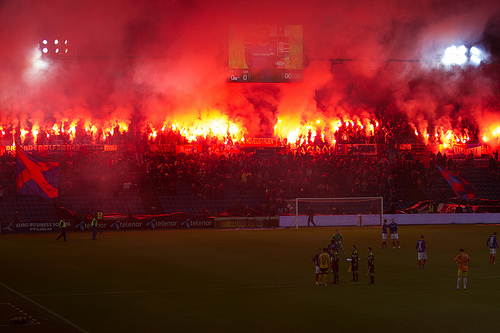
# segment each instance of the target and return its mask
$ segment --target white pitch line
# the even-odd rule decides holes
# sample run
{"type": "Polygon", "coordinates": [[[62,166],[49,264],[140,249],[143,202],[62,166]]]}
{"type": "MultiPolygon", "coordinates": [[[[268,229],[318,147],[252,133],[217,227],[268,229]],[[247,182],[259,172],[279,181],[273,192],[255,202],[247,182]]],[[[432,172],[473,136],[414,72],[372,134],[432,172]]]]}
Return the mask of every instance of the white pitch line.
{"type": "Polygon", "coordinates": [[[4,284],[0,282],[0,285],[14,293],[23,298],[29,301],[44,310],[48,312],[57,317],[78,330],[82,332],[88,333],[88,332],[75,324],[66,319],[65,318],[49,309],[38,303],[26,296],[15,290],[4,284]]]}

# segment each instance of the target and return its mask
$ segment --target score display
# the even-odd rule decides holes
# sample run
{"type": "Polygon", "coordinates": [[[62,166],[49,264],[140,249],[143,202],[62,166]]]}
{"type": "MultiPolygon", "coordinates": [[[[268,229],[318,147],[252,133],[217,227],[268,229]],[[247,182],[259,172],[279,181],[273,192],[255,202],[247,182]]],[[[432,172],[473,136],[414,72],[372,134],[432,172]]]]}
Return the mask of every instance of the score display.
{"type": "Polygon", "coordinates": [[[271,82],[275,83],[290,82],[301,82],[303,71],[303,27],[300,25],[248,25],[241,27],[231,27],[229,34],[229,82],[271,82]]]}

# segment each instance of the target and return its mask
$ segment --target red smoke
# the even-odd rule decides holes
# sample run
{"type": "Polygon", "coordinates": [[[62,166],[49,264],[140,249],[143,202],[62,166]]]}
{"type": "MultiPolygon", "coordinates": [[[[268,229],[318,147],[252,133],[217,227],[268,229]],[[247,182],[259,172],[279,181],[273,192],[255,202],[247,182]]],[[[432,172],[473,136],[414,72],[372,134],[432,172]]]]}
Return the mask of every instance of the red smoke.
{"type": "Polygon", "coordinates": [[[33,126],[52,128],[54,124],[68,128],[73,124],[75,131],[84,131],[85,127],[110,128],[117,125],[160,131],[165,126],[199,126],[215,118],[237,125],[246,137],[288,136],[285,130],[278,130],[278,124],[287,124],[288,129],[311,126],[313,130],[332,131],[332,123],[338,119],[357,119],[366,125],[374,121],[381,109],[404,114],[420,136],[444,135],[446,131],[463,132],[460,125],[465,118],[480,129],[480,137],[487,136],[488,142],[497,146],[494,133],[499,126],[499,69],[491,70],[494,65],[484,65],[477,68],[447,70],[438,65],[441,53],[450,45],[482,45],[491,48],[484,36],[500,36],[500,6],[499,1],[421,1],[409,3],[396,0],[343,2],[337,1],[152,1],[78,1],[58,0],[46,1],[9,0],[0,2],[2,46],[0,53],[0,126],[4,131],[10,128],[29,129],[33,126]],[[280,84],[248,84],[228,83],[228,27],[233,24],[291,24],[304,26],[304,79],[302,83],[280,84]],[[48,68],[32,68],[35,51],[42,38],[67,38],[73,48],[69,56],[49,60],[48,68]]]}

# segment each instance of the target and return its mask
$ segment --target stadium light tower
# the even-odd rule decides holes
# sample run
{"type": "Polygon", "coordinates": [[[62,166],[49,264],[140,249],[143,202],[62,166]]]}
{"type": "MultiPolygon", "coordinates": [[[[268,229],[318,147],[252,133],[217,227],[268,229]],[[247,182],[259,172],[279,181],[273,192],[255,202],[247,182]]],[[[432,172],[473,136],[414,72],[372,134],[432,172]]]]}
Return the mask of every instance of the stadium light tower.
{"type": "Polygon", "coordinates": [[[468,65],[476,67],[486,60],[486,53],[476,46],[472,46],[471,48],[467,48],[464,44],[459,46],[451,46],[446,49],[441,60],[444,65],[451,66],[453,65],[466,66],[468,65]]]}
{"type": "Polygon", "coordinates": [[[71,44],[69,43],[67,39],[61,39],[57,38],[52,40],[47,39],[43,39],[39,45],[40,50],[41,50],[44,55],[60,55],[73,53],[73,48],[71,44]]]}

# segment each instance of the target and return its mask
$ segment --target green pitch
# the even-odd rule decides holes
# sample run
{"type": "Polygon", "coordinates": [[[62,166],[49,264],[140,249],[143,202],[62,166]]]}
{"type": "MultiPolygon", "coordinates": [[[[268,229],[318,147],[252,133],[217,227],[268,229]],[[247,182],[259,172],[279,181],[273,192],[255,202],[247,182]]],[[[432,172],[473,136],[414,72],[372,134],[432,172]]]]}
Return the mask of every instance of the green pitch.
{"type": "MultiPolygon", "coordinates": [[[[317,331],[358,332],[492,332],[498,330],[498,315],[500,311],[500,265],[488,265],[489,251],[485,241],[493,231],[500,231],[499,226],[400,226],[401,249],[392,249],[392,243],[388,239],[388,249],[381,249],[381,229],[372,227],[356,228],[340,228],[348,256],[351,244],[357,244],[360,255],[359,283],[350,282],[349,265],[345,260],[340,263],[340,285],[316,286],[312,258],[320,247],[327,246],[336,228],[315,228],[264,230],[209,230],[106,232],[92,242],[90,233],[69,233],[67,242],[56,242],[56,234],[0,235],[0,331],[19,310],[34,319],[33,325],[16,327],[15,332],[309,332],[317,331]],[[461,246],[471,257],[467,290],[455,291],[457,267],[453,261],[461,246]],[[415,245],[421,234],[425,234],[428,250],[427,270],[419,270],[415,245]],[[375,258],[375,286],[368,285],[366,270],[367,246],[373,246],[375,258]]],[[[331,274],[326,281],[334,280],[331,274]]]]}

